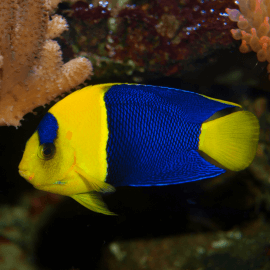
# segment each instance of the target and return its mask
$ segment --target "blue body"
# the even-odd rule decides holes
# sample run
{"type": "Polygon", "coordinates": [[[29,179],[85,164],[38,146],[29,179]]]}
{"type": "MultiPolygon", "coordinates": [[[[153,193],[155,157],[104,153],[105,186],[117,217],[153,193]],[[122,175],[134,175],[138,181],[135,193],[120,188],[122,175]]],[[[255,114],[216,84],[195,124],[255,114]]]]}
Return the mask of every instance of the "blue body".
{"type": "Polygon", "coordinates": [[[108,171],[106,182],[115,186],[150,186],[175,184],[203,179],[219,175],[226,171],[209,163],[197,153],[201,124],[216,112],[223,109],[234,106],[213,100],[198,94],[186,91],[169,88],[151,86],[122,84],[112,86],[106,93],[104,97],[107,112],[109,135],[107,146],[107,155],[108,171]]]}

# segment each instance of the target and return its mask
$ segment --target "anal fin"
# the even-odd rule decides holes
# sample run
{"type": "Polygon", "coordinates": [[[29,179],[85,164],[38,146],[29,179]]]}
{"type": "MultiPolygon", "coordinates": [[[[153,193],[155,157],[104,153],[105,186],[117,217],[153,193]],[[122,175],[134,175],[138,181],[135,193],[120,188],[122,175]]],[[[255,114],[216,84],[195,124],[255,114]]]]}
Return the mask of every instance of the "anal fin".
{"type": "MultiPolygon", "coordinates": [[[[191,150],[185,153],[182,152],[183,158],[181,158],[179,162],[175,162],[172,166],[166,166],[166,164],[162,167],[163,171],[155,171],[151,170],[149,174],[138,174],[136,171],[136,174],[131,174],[123,180],[122,180],[120,185],[116,186],[152,186],[169,185],[178,184],[195,181],[215,177],[225,172],[225,170],[216,166],[212,164],[206,160],[195,150],[191,150]]],[[[173,158],[174,162],[178,158],[173,158]]]]}
{"type": "Polygon", "coordinates": [[[107,215],[117,215],[108,209],[106,204],[104,203],[102,198],[100,194],[99,193],[95,191],[90,191],[92,192],[78,194],[70,196],[72,197],[72,198],[85,207],[95,212],[101,213],[107,215]]]}

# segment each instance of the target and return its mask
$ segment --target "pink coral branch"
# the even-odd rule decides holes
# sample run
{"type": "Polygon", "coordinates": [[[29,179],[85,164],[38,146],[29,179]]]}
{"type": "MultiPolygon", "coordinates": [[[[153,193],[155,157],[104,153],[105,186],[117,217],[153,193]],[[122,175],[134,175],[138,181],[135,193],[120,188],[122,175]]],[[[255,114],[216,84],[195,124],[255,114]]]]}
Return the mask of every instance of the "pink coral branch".
{"type": "Polygon", "coordinates": [[[230,20],[237,22],[238,29],[232,29],[231,32],[234,39],[243,41],[240,47],[240,52],[245,53],[252,51],[257,52],[257,57],[260,62],[268,61],[268,65],[267,70],[270,71],[270,26],[269,22],[270,12],[270,0],[239,0],[239,7],[240,11],[236,9],[231,9],[227,8],[226,11],[228,13],[230,20]]]}

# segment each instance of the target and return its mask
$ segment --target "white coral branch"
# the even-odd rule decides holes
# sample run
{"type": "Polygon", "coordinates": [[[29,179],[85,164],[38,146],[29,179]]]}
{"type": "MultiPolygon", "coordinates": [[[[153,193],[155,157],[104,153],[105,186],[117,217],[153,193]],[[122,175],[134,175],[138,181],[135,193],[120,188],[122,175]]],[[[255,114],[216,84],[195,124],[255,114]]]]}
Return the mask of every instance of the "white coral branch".
{"type": "Polygon", "coordinates": [[[38,106],[43,105],[51,101],[61,94],[70,90],[82,82],[92,74],[92,64],[85,58],[80,58],[74,59],[65,64],[62,62],[62,53],[57,42],[50,39],[59,36],[62,32],[68,28],[66,21],[59,15],[53,16],[51,21],[49,21],[49,11],[56,7],[60,0],[5,0],[4,3],[0,0],[0,34],[1,32],[0,44],[0,125],[11,125],[18,126],[23,116],[38,106]]]}
{"type": "Polygon", "coordinates": [[[49,39],[53,39],[59,36],[66,30],[68,30],[68,25],[66,19],[59,15],[55,15],[51,17],[53,19],[48,22],[48,28],[46,38],[49,39]]]}

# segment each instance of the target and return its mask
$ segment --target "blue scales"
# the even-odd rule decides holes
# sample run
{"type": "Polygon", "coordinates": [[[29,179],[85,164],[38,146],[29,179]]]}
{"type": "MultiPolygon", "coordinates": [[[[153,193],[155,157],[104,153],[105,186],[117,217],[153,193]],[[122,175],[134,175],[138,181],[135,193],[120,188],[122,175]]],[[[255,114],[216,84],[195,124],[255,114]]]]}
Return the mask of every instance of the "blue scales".
{"type": "Polygon", "coordinates": [[[226,171],[213,165],[200,156],[198,149],[200,130],[202,123],[210,117],[217,111],[234,106],[211,99],[198,94],[182,90],[151,86],[122,84],[112,86],[105,94],[104,98],[106,106],[109,135],[107,146],[107,160],[108,166],[106,182],[115,186],[151,186],[175,184],[203,179],[218,176],[226,171]]]}
{"type": "Polygon", "coordinates": [[[53,143],[57,136],[58,124],[56,119],[53,114],[47,112],[39,124],[37,128],[38,133],[39,137],[40,145],[44,144],[45,143],[53,143]]]}

